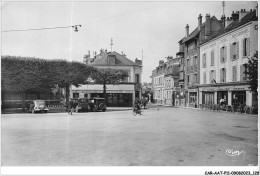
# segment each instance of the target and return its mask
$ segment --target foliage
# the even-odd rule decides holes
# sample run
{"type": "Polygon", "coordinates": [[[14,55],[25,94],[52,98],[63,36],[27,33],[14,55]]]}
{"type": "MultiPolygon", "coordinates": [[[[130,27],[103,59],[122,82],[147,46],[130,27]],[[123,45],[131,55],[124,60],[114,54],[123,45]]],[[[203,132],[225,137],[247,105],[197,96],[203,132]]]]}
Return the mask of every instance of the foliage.
{"type": "Polygon", "coordinates": [[[93,79],[95,83],[100,84],[116,84],[120,82],[125,78],[129,76],[128,75],[127,71],[117,69],[113,69],[107,68],[106,69],[100,68],[96,68],[94,72],[91,74],[91,78],[93,79]]]}
{"type": "Polygon", "coordinates": [[[246,72],[245,72],[248,76],[251,91],[255,93],[257,96],[258,94],[258,51],[256,51],[253,56],[253,57],[250,58],[248,62],[248,68],[246,72]]]}
{"type": "Polygon", "coordinates": [[[98,84],[102,84],[103,86],[103,93],[105,99],[106,97],[106,85],[109,84],[117,84],[121,82],[127,77],[128,77],[128,72],[124,70],[117,69],[105,68],[95,68],[95,69],[92,73],[90,77],[94,82],[94,83],[98,84]]]}
{"type": "Polygon", "coordinates": [[[17,91],[26,92],[30,91],[35,90],[39,92],[52,92],[54,88],[66,88],[66,98],[68,101],[69,95],[69,86],[72,85],[78,86],[81,84],[85,84],[87,79],[92,71],[92,67],[91,67],[79,62],[69,62],[65,60],[50,60],[34,58],[23,57],[11,56],[2,56],[1,71],[2,91],[17,91]]]}

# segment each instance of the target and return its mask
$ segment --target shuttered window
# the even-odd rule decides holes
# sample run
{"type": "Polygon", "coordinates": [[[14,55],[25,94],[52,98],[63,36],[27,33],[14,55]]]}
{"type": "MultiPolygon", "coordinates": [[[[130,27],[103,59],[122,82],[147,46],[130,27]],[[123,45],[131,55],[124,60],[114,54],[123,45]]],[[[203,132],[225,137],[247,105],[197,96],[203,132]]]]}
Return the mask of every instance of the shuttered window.
{"type": "Polygon", "coordinates": [[[211,66],[214,66],[214,50],[212,50],[211,53],[211,66]]]}
{"type": "Polygon", "coordinates": [[[244,38],[242,43],[243,47],[243,56],[250,56],[250,38],[244,38]]]}
{"type": "Polygon", "coordinates": [[[202,57],[203,61],[203,68],[206,68],[206,54],[203,54],[203,59],[202,57]]]}
{"type": "Polygon", "coordinates": [[[220,63],[225,63],[227,60],[227,48],[228,47],[224,46],[220,48],[220,63]]]}
{"type": "Polygon", "coordinates": [[[226,82],[226,69],[225,68],[221,68],[220,71],[220,82],[226,82]]]}
{"type": "Polygon", "coordinates": [[[231,44],[230,45],[230,60],[235,60],[239,58],[239,42],[235,42],[231,44]]]}
{"type": "Polygon", "coordinates": [[[206,84],[206,72],[204,72],[203,75],[203,83],[206,84]]]}
{"type": "Polygon", "coordinates": [[[234,82],[237,81],[237,66],[233,66],[232,73],[233,71],[233,77],[232,81],[234,82]]]}
{"type": "Polygon", "coordinates": [[[247,76],[248,76],[246,72],[248,71],[247,68],[247,64],[244,64],[240,66],[240,81],[247,81],[248,80],[247,76]]]}

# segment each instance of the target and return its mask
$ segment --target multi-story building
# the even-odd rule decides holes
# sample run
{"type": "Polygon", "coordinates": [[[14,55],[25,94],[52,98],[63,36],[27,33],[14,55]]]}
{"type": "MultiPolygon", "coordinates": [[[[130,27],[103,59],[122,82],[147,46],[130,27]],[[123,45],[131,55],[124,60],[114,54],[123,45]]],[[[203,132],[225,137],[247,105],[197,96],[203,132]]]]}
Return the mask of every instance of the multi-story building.
{"type": "Polygon", "coordinates": [[[174,106],[175,104],[175,97],[176,87],[179,87],[178,78],[179,80],[179,58],[172,59],[174,58],[171,57],[167,57],[167,62],[164,63],[163,59],[159,61],[159,66],[154,70],[153,70],[151,78],[152,78],[152,90],[154,94],[153,97],[154,103],[165,105],[174,106]]]}
{"type": "Polygon", "coordinates": [[[184,70],[183,69],[184,78],[185,104],[187,106],[194,107],[198,107],[198,93],[199,93],[198,89],[198,85],[200,82],[200,49],[199,51],[200,42],[209,37],[215,33],[224,26],[222,26],[222,21],[218,20],[215,16],[210,17],[210,15],[206,13],[206,19],[204,23],[202,23],[202,17],[203,16],[199,15],[198,20],[198,26],[195,30],[190,33],[189,32],[189,26],[187,23],[186,30],[186,37],[182,39],[179,43],[183,49],[182,53],[178,53],[178,55],[183,54],[184,52],[184,56],[180,56],[184,58],[183,64],[184,70]]]}
{"type": "Polygon", "coordinates": [[[248,58],[252,57],[254,53],[258,50],[258,15],[257,10],[245,11],[245,9],[241,9],[241,11],[232,14],[232,17],[226,19],[222,17],[225,22],[225,27],[201,43],[200,48],[200,58],[202,58],[200,65],[200,75],[201,85],[199,85],[199,104],[219,104],[220,99],[225,99],[228,105],[246,105],[251,106],[256,102],[255,97],[249,88],[249,84],[245,72],[247,68],[248,58]]]}
{"type": "MultiPolygon", "coordinates": [[[[135,58],[135,62],[127,58],[125,54],[120,54],[114,51],[112,52],[108,52],[105,50],[101,50],[100,53],[92,58],[90,58],[90,53],[85,59],[84,57],[84,62],[88,65],[99,68],[107,68],[124,70],[128,72],[128,77],[119,84],[110,84],[106,85],[107,101],[107,106],[132,106],[136,97],[141,98],[141,89],[142,61],[135,58]]],[[[71,97],[75,98],[92,97],[103,97],[103,86],[100,84],[85,84],[87,85],[82,85],[78,87],[72,86],[71,91],[71,97]]]]}

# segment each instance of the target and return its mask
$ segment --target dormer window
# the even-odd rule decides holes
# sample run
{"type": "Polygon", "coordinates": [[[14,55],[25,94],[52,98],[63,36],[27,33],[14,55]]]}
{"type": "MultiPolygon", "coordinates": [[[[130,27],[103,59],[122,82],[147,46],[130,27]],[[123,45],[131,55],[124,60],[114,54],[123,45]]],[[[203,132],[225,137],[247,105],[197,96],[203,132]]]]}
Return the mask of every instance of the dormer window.
{"type": "Polygon", "coordinates": [[[116,56],[114,55],[109,55],[108,57],[108,61],[109,65],[116,65],[116,56]]]}

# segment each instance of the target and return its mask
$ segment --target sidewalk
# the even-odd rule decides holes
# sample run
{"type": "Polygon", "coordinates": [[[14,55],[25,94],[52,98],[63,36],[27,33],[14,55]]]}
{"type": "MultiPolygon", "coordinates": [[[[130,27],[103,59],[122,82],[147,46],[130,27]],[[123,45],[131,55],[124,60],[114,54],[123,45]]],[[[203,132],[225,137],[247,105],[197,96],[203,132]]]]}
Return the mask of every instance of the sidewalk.
{"type": "MultiPolygon", "coordinates": [[[[7,109],[1,110],[1,114],[15,114],[28,113],[30,112],[22,112],[22,108],[9,108],[11,109],[7,109]]],[[[107,111],[121,111],[132,110],[132,107],[107,107],[107,111]]],[[[61,108],[53,108],[48,111],[48,113],[60,113],[64,112],[65,114],[66,110],[64,107],[59,107],[61,108]]]]}

